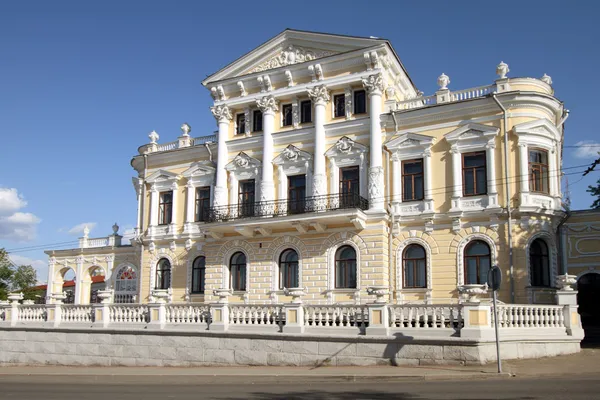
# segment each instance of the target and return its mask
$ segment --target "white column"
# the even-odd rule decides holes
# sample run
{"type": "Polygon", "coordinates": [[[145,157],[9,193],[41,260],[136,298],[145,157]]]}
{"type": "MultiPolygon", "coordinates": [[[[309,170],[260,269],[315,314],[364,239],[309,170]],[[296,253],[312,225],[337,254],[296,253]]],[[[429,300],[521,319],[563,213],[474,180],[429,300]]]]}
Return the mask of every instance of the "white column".
{"type": "Polygon", "coordinates": [[[487,181],[488,203],[488,207],[499,207],[498,200],[496,180],[496,166],[495,159],[496,146],[494,142],[492,142],[486,145],[487,181]]]}
{"type": "Polygon", "coordinates": [[[142,216],[142,202],[141,204],[142,198],[142,187],[144,181],[142,179],[133,177],[132,180],[133,185],[136,192],[137,200],[137,215],[136,226],[135,231],[138,236],[143,223],[142,216]]]}
{"type": "Polygon", "coordinates": [[[433,183],[432,174],[432,167],[431,162],[432,156],[431,149],[429,148],[424,151],[424,198],[425,199],[424,206],[424,212],[430,213],[434,213],[433,206],[433,194],[432,181],[433,183]]]}
{"type": "Polygon", "coordinates": [[[287,180],[282,165],[278,165],[278,200],[282,201],[287,199],[287,180]]]}
{"type": "Polygon", "coordinates": [[[171,222],[169,229],[169,233],[172,237],[176,235],[177,220],[178,204],[179,200],[178,185],[176,181],[171,184],[172,195],[172,199],[171,222]]]}
{"type": "Polygon", "coordinates": [[[55,283],[54,279],[55,273],[55,268],[56,262],[54,257],[50,257],[48,264],[48,273],[47,284],[46,303],[49,304],[53,303],[53,299],[51,298],[52,294],[53,296],[55,283]]]}
{"type": "Polygon", "coordinates": [[[149,209],[150,217],[149,215],[150,221],[150,228],[156,227],[158,224],[158,212],[159,194],[157,188],[153,183],[150,190],[150,211],[149,209]]]}
{"type": "Polygon", "coordinates": [[[368,186],[369,188],[369,210],[383,211],[385,202],[383,189],[384,185],[382,154],[382,138],[380,118],[382,109],[383,78],[382,74],[376,74],[363,79],[363,85],[368,93],[370,103],[370,155],[369,178],[368,186]]]}
{"type": "Polygon", "coordinates": [[[214,193],[214,205],[217,206],[227,205],[227,173],[225,166],[227,163],[228,154],[226,142],[229,135],[229,127],[232,117],[230,110],[226,105],[221,105],[210,108],[218,123],[218,141],[217,158],[216,183],[214,193]]]}
{"type": "Polygon", "coordinates": [[[195,188],[191,180],[188,180],[186,187],[186,224],[190,224],[195,222],[195,188]]]}
{"type": "Polygon", "coordinates": [[[453,177],[453,184],[452,205],[451,210],[460,210],[460,199],[462,196],[463,187],[462,189],[462,181],[461,154],[455,146],[454,144],[450,151],[452,155],[453,177]]]}
{"type": "Polygon", "coordinates": [[[76,257],[76,266],[75,287],[74,300],[74,304],[81,304],[82,291],[83,281],[83,257],[76,257]]]}
{"type": "Polygon", "coordinates": [[[529,165],[528,148],[527,144],[521,143],[520,142],[519,146],[519,172],[520,188],[522,193],[529,193],[529,165]]]}
{"type": "Polygon", "coordinates": [[[401,166],[401,162],[396,154],[392,154],[392,176],[393,188],[392,203],[402,203],[402,187],[401,166]]]}
{"type": "Polygon", "coordinates": [[[326,106],[330,99],[329,93],[325,85],[321,85],[308,89],[308,94],[314,105],[315,113],[314,124],[315,122],[314,155],[314,164],[313,177],[312,196],[319,196],[327,194],[326,184],[327,180],[326,176],[325,159],[325,131],[324,127],[325,119],[326,106]]]}
{"type": "Polygon", "coordinates": [[[112,286],[113,277],[112,276],[114,265],[115,256],[113,255],[107,255],[105,259],[107,263],[107,274],[105,277],[105,289],[110,289],[112,286]]]}
{"type": "Polygon", "coordinates": [[[273,158],[273,141],[272,136],[275,126],[275,113],[278,109],[277,102],[273,96],[265,96],[256,102],[263,115],[263,147],[262,170],[262,179],[260,185],[260,198],[261,202],[274,200],[273,166],[272,162],[273,158]]]}

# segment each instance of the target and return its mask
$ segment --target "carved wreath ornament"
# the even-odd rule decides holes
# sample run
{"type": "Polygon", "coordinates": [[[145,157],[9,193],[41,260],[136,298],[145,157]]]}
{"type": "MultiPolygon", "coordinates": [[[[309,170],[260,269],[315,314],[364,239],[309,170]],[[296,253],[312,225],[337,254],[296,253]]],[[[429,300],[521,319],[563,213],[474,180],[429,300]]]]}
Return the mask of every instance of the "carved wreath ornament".
{"type": "Polygon", "coordinates": [[[259,72],[271,69],[303,62],[310,61],[316,59],[336,54],[334,52],[326,51],[314,51],[290,45],[278,55],[252,69],[249,73],[259,72]]]}

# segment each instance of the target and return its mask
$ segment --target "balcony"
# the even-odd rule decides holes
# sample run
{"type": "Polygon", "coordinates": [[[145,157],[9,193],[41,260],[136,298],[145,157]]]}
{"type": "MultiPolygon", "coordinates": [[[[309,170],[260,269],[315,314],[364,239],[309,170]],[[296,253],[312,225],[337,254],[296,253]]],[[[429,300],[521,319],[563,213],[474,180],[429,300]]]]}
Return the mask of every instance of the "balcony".
{"type": "Polygon", "coordinates": [[[306,233],[311,227],[319,232],[324,232],[328,224],[352,223],[357,229],[364,229],[366,217],[363,211],[367,210],[370,202],[357,194],[333,194],[328,195],[309,197],[300,201],[279,200],[264,202],[252,202],[207,208],[202,217],[203,224],[197,224],[198,229],[218,239],[222,234],[236,232],[247,237],[252,237],[258,232],[264,236],[270,234],[271,229],[294,228],[301,233],[306,233]]]}
{"type": "Polygon", "coordinates": [[[250,218],[278,217],[316,212],[320,212],[347,209],[352,209],[367,210],[369,205],[367,200],[357,194],[336,194],[311,197],[299,201],[281,200],[262,202],[253,202],[208,208],[205,213],[204,217],[204,221],[208,223],[215,222],[222,222],[250,218]]]}

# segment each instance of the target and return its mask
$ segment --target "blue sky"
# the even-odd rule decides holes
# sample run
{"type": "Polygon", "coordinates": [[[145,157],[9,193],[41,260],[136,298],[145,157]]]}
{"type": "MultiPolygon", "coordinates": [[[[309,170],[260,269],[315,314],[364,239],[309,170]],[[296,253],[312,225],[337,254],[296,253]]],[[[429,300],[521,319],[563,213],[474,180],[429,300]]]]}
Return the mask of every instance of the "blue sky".
{"type": "MultiPolygon", "coordinates": [[[[77,240],[84,223],[93,227],[91,237],[106,236],[116,220],[124,230],[134,227],[137,203],[130,178],[135,174],[128,162],[153,128],[161,135],[160,143],[175,140],[184,121],[192,125],[192,136],[208,135],[217,128],[208,109],[212,101],[208,91],[201,86],[200,80],[287,28],[389,38],[418,88],[431,95],[437,88],[436,79],[443,72],[451,77],[450,90],[490,84],[495,78],[495,66],[502,60],[510,65],[510,76],[552,76],[556,94],[572,112],[566,126],[566,146],[585,141],[600,142],[597,130],[597,110],[600,85],[597,17],[600,7],[596,2],[532,1],[510,2],[454,1],[402,2],[364,2],[334,1],[306,3],[299,2],[99,1],[7,1],[0,3],[0,213],[0,247],[16,249],[77,240]]],[[[569,175],[574,209],[588,208],[593,200],[584,190],[599,177],[597,172],[580,181],[580,175],[569,175]]],[[[46,258],[42,250],[16,251],[10,255],[16,263],[31,263],[40,271],[39,280],[46,281],[46,258]]],[[[596,153],[588,148],[565,148],[564,167],[590,164],[596,153]]]]}

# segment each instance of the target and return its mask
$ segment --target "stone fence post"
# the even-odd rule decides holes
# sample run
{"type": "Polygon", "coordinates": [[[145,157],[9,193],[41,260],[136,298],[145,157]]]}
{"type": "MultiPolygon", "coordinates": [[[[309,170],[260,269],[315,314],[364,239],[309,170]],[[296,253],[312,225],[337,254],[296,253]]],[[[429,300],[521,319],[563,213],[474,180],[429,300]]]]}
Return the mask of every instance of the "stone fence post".
{"type": "Polygon", "coordinates": [[[208,330],[219,331],[227,331],[229,323],[229,309],[228,298],[232,293],[231,289],[223,288],[213,290],[213,295],[219,297],[218,302],[211,304],[210,310],[211,312],[211,322],[208,330]]]}
{"type": "Polygon", "coordinates": [[[369,325],[366,329],[366,335],[382,335],[386,336],[389,335],[390,322],[389,321],[389,309],[386,300],[389,294],[389,289],[385,286],[373,286],[367,288],[367,294],[377,296],[373,303],[367,303],[369,325]]]}
{"type": "Polygon", "coordinates": [[[460,337],[476,339],[494,339],[495,335],[492,323],[492,306],[489,304],[474,303],[470,302],[468,303],[463,303],[462,310],[464,325],[460,332],[460,337]]]}
{"type": "Polygon", "coordinates": [[[47,317],[48,322],[52,322],[55,328],[59,326],[61,322],[62,316],[62,308],[63,300],[66,299],[66,295],[63,293],[55,293],[50,295],[50,297],[52,300],[52,304],[47,305],[48,309],[48,319],[47,317]]]}
{"type": "Polygon", "coordinates": [[[10,315],[6,315],[6,320],[10,322],[10,326],[16,326],[19,320],[19,301],[24,299],[23,293],[11,293],[8,295],[8,299],[10,302],[10,315]]]}
{"type": "Polygon", "coordinates": [[[580,316],[578,312],[577,295],[578,292],[570,288],[556,291],[556,296],[557,304],[564,306],[563,314],[564,318],[564,323],[567,334],[579,339],[583,339],[584,335],[584,331],[582,327],[580,316]]]}
{"type": "Polygon", "coordinates": [[[286,323],[283,328],[283,333],[304,333],[305,329],[304,320],[304,309],[302,300],[302,296],[306,296],[306,291],[302,288],[287,288],[283,290],[287,296],[292,296],[292,302],[284,304],[285,319],[286,323]]]}
{"type": "Polygon", "coordinates": [[[94,304],[94,324],[100,327],[105,328],[109,327],[110,319],[110,309],[109,307],[113,293],[112,289],[108,289],[104,290],[98,290],[98,296],[101,300],[101,304],[94,304]]]}

